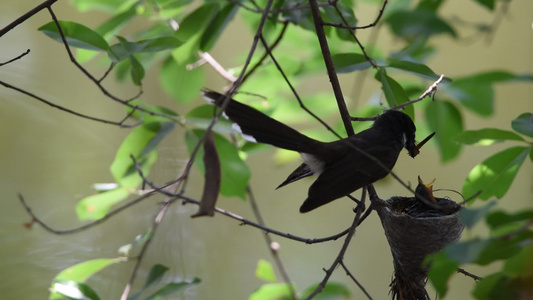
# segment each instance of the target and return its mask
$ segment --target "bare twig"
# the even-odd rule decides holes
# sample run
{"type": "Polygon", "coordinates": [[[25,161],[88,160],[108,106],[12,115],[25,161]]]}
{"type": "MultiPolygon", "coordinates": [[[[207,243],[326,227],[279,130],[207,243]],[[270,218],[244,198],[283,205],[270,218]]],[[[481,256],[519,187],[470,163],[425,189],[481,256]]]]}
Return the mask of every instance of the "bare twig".
{"type": "Polygon", "coordinates": [[[339,263],[346,273],[355,283],[361,290],[366,296],[369,300],[372,300],[372,298],[368,292],[366,290],[353,275],[346,266],[342,260],[339,263]]]}
{"type": "Polygon", "coordinates": [[[209,53],[205,52],[199,51],[199,56],[206,62],[213,67],[214,70],[227,80],[231,82],[235,82],[237,78],[225,70],[209,53]]]}
{"type": "MultiPolygon", "coordinates": [[[[365,48],[361,42],[359,40],[355,34],[355,33],[354,29],[347,29],[349,30],[351,35],[356,42],[360,48],[367,61],[371,64],[373,68],[377,68],[377,67],[376,63],[372,60],[365,50],[365,48]]],[[[342,20],[345,25],[349,25],[347,21],[343,15],[342,11],[338,8],[337,1],[329,1],[332,2],[335,9],[338,15],[342,20]]],[[[381,16],[383,10],[384,10],[384,5],[377,19],[374,23],[378,23],[377,22],[381,16]]],[[[386,4],[386,0],[384,4],[385,6],[386,4]]]]}
{"type": "Polygon", "coordinates": [[[482,279],[483,279],[483,278],[469,272],[468,272],[465,270],[461,268],[460,268],[456,271],[459,273],[464,274],[464,275],[472,278],[476,281],[478,281],[482,279]]]}
{"type": "Polygon", "coordinates": [[[20,59],[30,53],[30,49],[27,49],[26,51],[14,58],[10,60],[3,63],[0,63],[0,67],[8,64],[15,61],[20,59]]]}
{"type": "Polygon", "coordinates": [[[44,9],[53,6],[51,5],[58,1],[59,0],[48,0],[43,2],[23,15],[18,18],[0,30],[0,37],[1,37],[13,29],[17,26],[21,24],[31,17],[39,12],[44,9]]]}
{"type": "Polygon", "coordinates": [[[136,277],[138,269],[139,269],[144,257],[147,250],[153,239],[158,228],[161,223],[164,216],[170,206],[173,202],[174,199],[167,199],[162,206],[153,221],[151,228],[151,233],[143,245],[137,257],[137,259],[129,280],[121,296],[120,300],[127,300],[132,287],[136,277]]]}
{"type": "MultiPolygon", "coordinates": [[[[317,287],[306,299],[311,299],[319,293],[324,289],[330,277],[336,268],[340,263],[343,259],[346,251],[351,240],[355,233],[357,227],[360,223],[360,219],[362,211],[361,210],[357,210],[352,224],[346,237],[343,245],[336,258],[332,264],[329,269],[325,270],[326,274],[323,279],[317,287]]],[[[366,187],[363,191],[363,194],[361,198],[361,202],[364,203],[366,199],[366,187]]]]}
{"type": "Polygon", "coordinates": [[[263,37],[260,38],[268,54],[274,63],[280,73],[291,90],[293,94],[297,100],[301,108],[322,124],[326,129],[333,133],[340,140],[341,136],[335,132],[333,128],[332,128],[326,123],[306,107],[302,101],[299,95],[293,86],[283,70],[281,66],[275,58],[263,37]]]}
{"type": "MultiPolygon", "coordinates": [[[[261,66],[263,62],[268,56],[268,52],[266,50],[265,52],[261,58],[256,62],[244,76],[242,80],[242,82],[244,82],[261,66]]],[[[271,51],[276,48],[282,39],[288,27],[289,22],[285,21],[284,23],[283,21],[283,26],[278,36],[275,41],[274,41],[270,47],[265,47],[265,48],[270,50],[271,51]]]]}
{"type": "Polygon", "coordinates": [[[83,118],[107,124],[116,125],[122,127],[137,127],[140,123],[138,122],[134,124],[124,124],[127,118],[124,119],[118,122],[94,117],[80,113],[56,104],[49,101],[39,96],[20,88],[14,86],[5,82],[0,81],[0,85],[5,87],[16,91],[31,97],[52,107],[56,108],[60,110],[74,115],[83,118]]]}
{"type": "Polygon", "coordinates": [[[428,96],[435,93],[439,84],[441,83],[444,78],[444,75],[440,75],[438,79],[430,86],[428,88],[422,95],[415,99],[393,107],[392,106],[391,110],[400,110],[406,107],[422,100],[428,96]]]}
{"type": "MultiPolygon", "coordinates": [[[[344,23],[345,24],[337,24],[326,22],[322,23],[326,26],[329,26],[353,30],[361,29],[365,29],[373,27],[377,25],[384,13],[388,0],[384,0],[384,1],[378,14],[378,15],[375,20],[371,23],[367,25],[363,26],[349,26],[343,19],[344,23]]],[[[338,15],[341,16],[341,14],[338,15]]]]}
{"type": "Polygon", "coordinates": [[[350,120],[350,116],[346,105],[335,69],[329,48],[323,25],[323,21],[319,9],[318,5],[316,0],[309,0],[309,2],[312,14],[316,32],[328,74],[337,103],[338,108],[347,134],[349,136],[353,135],[354,131],[350,120]]]}
{"type": "MultiPolygon", "coordinates": [[[[265,239],[267,246],[269,249],[276,265],[284,281],[287,285],[291,293],[292,299],[297,299],[295,290],[291,280],[281,259],[279,255],[278,250],[272,247],[273,241],[270,236],[267,232],[263,231],[263,235],[265,239]]],[[[265,222],[261,214],[258,206],[250,186],[247,186],[247,192],[249,201],[253,212],[259,224],[266,227],[265,222]]]]}
{"type": "Polygon", "coordinates": [[[31,208],[25,201],[22,195],[19,194],[19,199],[27,212],[32,218],[32,221],[39,224],[42,228],[51,233],[58,235],[70,234],[80,232],[86,230],[106,221],[115,215],[134,205],[139,203],[153,195],[157,191],[153,191],[135,199],[113,210],[108,213],[102,218],[78,227],[70,229],[64,230],[55,229],[51,227],[43,221],[38,218],[33,212],[31,208]]]}

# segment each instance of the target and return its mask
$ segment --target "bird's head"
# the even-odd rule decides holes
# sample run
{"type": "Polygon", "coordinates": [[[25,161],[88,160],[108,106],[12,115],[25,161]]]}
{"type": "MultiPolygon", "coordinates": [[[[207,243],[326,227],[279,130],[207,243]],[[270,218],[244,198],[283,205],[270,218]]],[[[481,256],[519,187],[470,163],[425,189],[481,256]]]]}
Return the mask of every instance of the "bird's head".
{"type": "Polygon", "coordinates": [[[411,157],[415,157],[419,153],[419,149],[416,144],[415,137],[416,128],[413,122],[410,117],[406,114],[402,112],[394,110],[387,110],[378,118],[374,124],[375,127],[385,128],[393,133],[394,137],[401,142],[402,146],[407,149],[411,157]]]}

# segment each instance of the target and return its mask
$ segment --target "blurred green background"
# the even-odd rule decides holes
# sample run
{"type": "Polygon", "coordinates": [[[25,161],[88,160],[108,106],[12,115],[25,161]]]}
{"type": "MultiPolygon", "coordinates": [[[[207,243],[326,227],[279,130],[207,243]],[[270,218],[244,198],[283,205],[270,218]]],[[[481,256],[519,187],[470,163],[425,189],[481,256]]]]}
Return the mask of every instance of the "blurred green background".
{"type": "MultiPolygon", "coordinates": [[[[37,215],[53,227],[60,229],[72,228],[79,224],[74,211],[76,202],[92,192],[92,183],[114,181],[108,170],[118,147],[127,134],[127,130],[81,119],[45,105],[16,92],[0,88],[1,123],[0,188],[2,197],[0,215],[0,289],[3,299],[46,299],[52,278],[61,270],[76,263],[95,258],[116,257],[119,246],[129,243],[149,226],[161,198],[154,197],[118,215],[100,226],[74,235],[58,236],[46,232],[37,226],[28,231],[22,224],[30,219],[18,201],[17,194],[22,193],[37,215]]],[[[210,218],[191,219],[195,206],[172,205],[147,255],[139,278],[144,276],[152,264],[161,263],[170,266],[173,279],[201,278],[203,283],[187,289],[180,295],[181,299],[245,299],[263,283],[253,276],[258,259],[271,260],[261,232],[220,215],[210,218]]],[[[49,13],[42,11],[0,39],[0,61],[6,61],[31,48],[31,53],[23,59],[0,68],[0,79],[71,109],[108,119],[120,119],[124,108],[108,100],[71,64],[62,46],[37,31],[38,27],[50,21],[49,13]]],[[[277,165],[272,159],[273,150],[249,157],[252,174],[251,184],[267,224],[278,230],[309,238],[332,235],[348,227],[353,219],[352,202],[341,199],[308,214],[298,214],[298,208],[306,195],[309,181],[294,184],[279,190],[273,190],[297,164],[277,165]]],[[[451,76],[495,69],[505,69],[518,73],[533,72],[533,40],[532,21],[533,1],[515,1],[489,44],[476,40],[459,44],[450,42],[450,37],[444,36],[436,39],[441,51],[429,64],[435,72],[451,76]]],[[[375,299],[386,299],[392,272],[392,258],[376,213],[358,229],[344,262],[375,299]]],[[[403,152],[394,170],[405,180],[415,182],[417,175],[428,181],[436,177],[435,187],[460,190],[470,168],[509,144],[486,147],[465,147],[458,159],[442,165],[434,147],[426,147],[414,161],[403,152]]],[[[280,254],[292,279],[300,291],[321,279],[340,249],[342,241],[308,245],[273,236],[281,245],[280,254]]],[[[487,119],[465,112],[465,129],[488,127],[510,129],[510,121],[525,111],[533,111],[533,85],[525,83],[497,85],[494,117],[487,119]]],[[[151,174],[162,182],[176,177],[187,156],[182,129],[178,129],[161,146],[160,157],[151,174]]],[[[238,22],[229,27],[211,54],[224,66],[235,65],[240,54],[250,47],[252,35],[241,29],[238,22]]],[[[511,211],[533,205],[532,164],[526,161],[506,196],[499,202],[500,208],[511,211]]],[[[132,262],[109,267],[90,280],[105,299],[118,299],[134,267],[132,262]]],[[[148,103],[169,106],[182,114],[190,108],[175,104],[158,86],[158,73],[152,68],[145,78],[143,99],[148,103]]],[[[487,21],[493,17],[469,1],[449,1],[444,11],[471,21],[487,21]]],[[[106,16],[100,13],[78,13],[65,1],[53,6],[59,19],[73,20],[91,27],[101,23],[106,16]]],[[[0,27],[4,26],[39,3],[7,0],[0,3],[0,27]]],[[[447,299],[469,299],[473,281],[457,273],[451,282],[447,299]]],[[[237,199],[221,198],[219,206],[253,220],[249,204],[237,199]]],[[[400,184],[388,178],[376,184],[379,196],[409,195],[400,184]]],[[[137,92],[133,86],[110,82],[105,85],[120,96],[129,97],[137,92]]],[[[337,270],[330,281],[343,282],[353,289],[353,299],[363,298],[362,294],[342,271],[337,270]]],[[[189,190],[192,196],[200,197],[203,182],[195,169],[189,190]]],[[[209,70],[207,87],[219,89],[225,82],[209,70]]],[[[360,98],[365,101],[379,86],[368,79],[360,98]]],[[[326,76],[307,83],[308,89],[329,88],[326,76]]],[[[371,20],[376,12],[362,4],[357,14],[371,20]]],[[[480,226],[463,234],[468,237],[485,235],[487,230],[480,226]]],[[[341,76],[344,89],[349,92],[354,80],[353,75],[341,76]]],[[[88,65],[89,70],[101,74],[103,66],[88,65]]],[[[483,276],[485,269],[467,268],[471,272],[483,276]]],[[[454,193],[436,193],[460,201],[454,193]]]]}

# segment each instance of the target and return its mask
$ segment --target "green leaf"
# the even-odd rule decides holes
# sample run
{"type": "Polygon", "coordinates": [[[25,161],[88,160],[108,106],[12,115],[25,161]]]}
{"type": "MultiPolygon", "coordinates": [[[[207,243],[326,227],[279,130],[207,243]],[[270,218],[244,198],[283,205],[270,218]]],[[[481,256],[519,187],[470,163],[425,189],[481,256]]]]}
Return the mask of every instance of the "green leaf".
{"type": "Polygon", "coordinates": [[[163,278],[165,274],[169,269],[169,268],[163,265],[159,264],[155,264],[150,270],[148,276],[144,285],[143,288],[134,294],[129,296],[127,300],[134,300],[138,298],[142,293],[151,287],[152,287],[158,284],[163,278]]]}
{"type": "MultiPolygon", "coordinates": [[[[432,80],[437,80],[440,76],[432,71],[429,67],[423,64],[402,60],[394,61],[389,64],[389,68],[390,67],[410,72],[423,78],[426,78],[432,80]]],[[[443,82],[451,82],[451,80],[447,78],[443,78],[443,82]]]]}
{"type": "Polygon", "coordinates": [[[139,41],[137,43],[141,44],[143,47],[140,52],[145,53],[149,53],[162,51],[167,50],[174,49],[180,46],[184,43],[174,37],[168,36],[163,36],[161,37],[139,41]]]}
{"type": "Polygon", "coordinates": [[[435,139],[441,155],[441,160],[444,162],[454,159],[459,153],[461,149],[461,146],[453,141],[453,138],[463,131],[463,124],[461,114],[454,104],[448,101],[435,101],[426,106],[425,113],[425,118],[431,131],[436,132],[435,139]]]}
{"type": "Polygon", "coordinates": [[[513,294],[509,289],[508,285],[510,278],[502,272],[499,272],[486,276],[477,283],[474,288],[472,295],[477,299],[482,300],[505,299],[515,299],[511,295],[513,294]]]}
{"type": "Polygon", "coordinates": [[[215,2],[211,3],[206,3],[201,6],[185,17],[181,23],[180,27],[177,31],[175,36],[182,41],[187,41],[191,39],[194,35],[201,35],[204,29],[218,12],[219,4],[215,2]]]}
{"type": "Polygon", "coordinates": [[[130,73],[132,78],[133,83],[138,86],[140,86],[145,75],[145,71],[143,66],[142,65],[134,56],[130,56],[129,58],[131,65],[131,69],[130,73]]]}
{"type": "MultiPolygon", "coordinates": [[[[98,51],[107,51],[110,47],[101,35],[89,28],[76,22],[66,21],[59,21],[63,33],[69,45],[73,47],[98,51]]],[[[62,43],[62,40],[57,27],[53,21],[40,27],[38,30],[55,40],[62,43]]]]}
{"type": "Polygon", "coordinates": [[[257,267],[255,273],[256,277],[264,281],[269,282],[275,282],[277,281],[275,273],[271,263],[265,260],[261,259],[258,262],[257,267]]]}
{"type": "Polygon", "coordinates": [[[123,11],[125,8],[129,7],[134,3],[139,2],[136,0],[78,0],[73,0],[69,2],[76,7],[79,11],[83,12],[91,10],[96,10],[105,11],[109,13],[115,13],[123,11]]]}
{"type": "MultiPolygon", "coordinates": [[[[409,99],[406,94],[402,86],[392,78],[388,76],[384,68],[379,68],[376,74],[375,78],[381,82],[383,91],[388,104],[391,107],[402,104],[409,101],[409,99]]],[[[412,118],[414,117],[414,110],[412,106],[407,106],[404,111],[407,114],[412,118]]]]}
{"type": "Polygon", "coordinates": [[[117,182],[123,187],[135,188],[143,181],[136,169],[131,156],[135,157],[145,176],[148,176],[150,168],[157,158],[157,153],[156,148],[161,140],[173,130],[175,124],[168,122],[155,122],[151,123],[143,123],[143,125],[136,128],[128,135],[121,145],[110,168],[112,174],[117,182]]]}
{"type": "Polygon", "coordinates": [[[430,268],[428,274],[428,278],[438,292],[440,298],[445,296],[447,292],[448,286],[448,282],[452,275],[456,273],[459,266],[457,262],[449,258],[445,251],[441,251],[432,255],[426,259],[430,264],[430,268]]]}
{"type": "Polygon", "coordinates": [[[283,283],[268,283],[261,285],[261,287],[252,293],[248,299],[249,300],[262,300],[283,299],[291,296],[291,292],[290,285],[283,283]]]}
{"type": "Polygon", "coordinates": [[[105,38],[106,38],[113,34],[117,32],[128,22],[136,15],[136,5],[132,5],[129,9],[125,10],[125,11],[115,15],[97,27],[95,30],[97,32],[105,38]]]}
{"type": "MultiPolygon", "coordinates": [[[[344,284],[333,282],[328,282],[322,291],[317,295],[312,298],[318,300],[337,299],[349,299],[351,295],[350,291],[344,284]]],[[[318,284],[314,284],[307,288],[302,294],[302,298],[307,298],[318,286],[318,284]]]]}
{"type": "Polygon", "coordinates": [[[110,210],[111,206],[112,206],[124,200],[129,197],[130,193],[130,189],[122,187],[108,191],[89,196],[79,201],[76,207],[76,211],[77,215],[80,220],[95,220],[103,218],[110,210]]]}
{"type": "Polygon", "coordinates": [[[465,107],[482,116],[488,116],[492,114],[494,110],[494,91],[493,84],[500,82],[533,81],[533,76],[529,74],[518,75],[510,73],[506,71],[491,71],[489,72],[484,72],[461,78],[456,78],[452,83],[447,86],[444,86],[444,90],[453,97],[461,102],[465,107]]]}
{"type": "Polygon", "coordinates": [[[238,5],[232,4],[228,4],[223,7],[213,19],[207,27],[202,36],[200,40],[200,49],[203,51],[210,51],[226,27],[233,18],[239,7],[238,5]]]}
{"type": "Polygon", "coordinates": [[[199,93],[205,82],[205,75],[202,68],[195,68],[191,70],[187,69],[186,64],[177,63],[171,56],[164,62],[160,72],[160,82],[164,90],[167,94],[175,99],[180,103],[185,104],[189,103],[198,97],[199,93]]]}
{"type": "Polygon", "coordinates": [[[194,278],[192,281],[188,281],[174,282],[166,284],[165,286],[147,298],[145,299],[150,300],[168,299],[164,296],[168,296],[190,286],[195,285],[201,282],[202,281],[198,278],[194,278]]]}
{"type": "Polygon", "coordinates": [[[507,259],[519,253],[522,247],[521,242],[529,238],[528,244],[531,242],[531,234],[527,232],[522,233],[510,235],[510,237],[504,237],[500,238],[490,239],[479,254],[478,258],[474,261],[478,264],[483,265],[487,265],[495,261],[507,259]]]}
{"type": "Polygon", "coordinates": [[[503,269],[506,273],[515,276],[527,276],[531,278],[533,275],[533,260],[531,259],[533,256],[533,244],[529,243],[529,244],[525,245],[518,254],[512,257],[505,261],[503,269]]]}
{"type": "Polygon", "coordinates": [[[419,36],[426,36],[440,34],[449,34],[453,37],[457,37],[453,28],[447,23],[439,17],[438,17],[434,11],[422,9],[417,9],[411,11],[403,10],[399,10],[390,14],[385,20],[394,34],[400,37],[407,38],[411,38],[419,36]]]}
{"type": "Polygon", "coordinates": [[[512,127],[515,131],[530,137],[533,137],[533,114],[531,113],[523,113],[517,118],[512,121],[512,127]]]}
{"type": "Polygon", "coordinates": [[[336,54],[332,56],[332,58],[335,68],[338,73],[349,73],[354,71],[367,69],[371,66],[370,62],[366,59],[364,55],[356,53],[339,53],[341,54],[336,54]]]}
{"type": "Polygon", "coordinates": [[[512,147],[497,153],[476,166],[471,170],[464,183],[462,191],[467,199],[479,191],[484,191],[477,197],[486,200],[493,196],[499,199],[507,192],[523,162],[531,150],[531,147],[512,147]]]}
{"type": "Polygon", "coordinates": [[[125,260],[121,258],[105,259],[96,259],[85,261],[69,267],[61,271],[53,280],[67,280],[77,282],[85,282],[88,278],[92,276],[96,273],[109,266],[116,263],[122,262],[125,260]]]}
{"type": "Polygon", "coordinates": [[[495,6],[495,0],[473,0],[479,3],[481,5],[485,7],[491,11],[493,11],[495,6]]]}
{"type": "Polygon", "coordinates": [[[480,255],[484,248],[489,242],[489,240],[483,239],[475,239],[468,241],[463,241],[447,246],[444,250],[448,257],[459,264],[464,264],[473,262],[477,261],[480,255]]]}
{"type": "Polygon", "coordinates": [[[130,102],[128,102],[134,106],[141,107],[144,111],[130,107],[126,107],[126,113],[130,115],[134,119],[142,122],[146,124],[153,123],[160,123],[169,122],[171,120],[179,121],[179,115],[175,112],[167,107],[159,106],[152,106],[145,103],[137,99],[130,102]],[[154,113],[159,115],[151,115],[145,111],[154,113]]]}
{"type": "Polygon", "coordinates": [[[469,78],[455,79],[451,84],[446,87],[446,92],[459,101],[468,109],[482,116],[491,116],[494,110],[494,91],[492,86],[484,82],[480,82],[476,79],[469,78]]]}
{"type": "Polygon", "coordinates": [[[131,250],[135,247],[138,247],[146,243],[152,235],[153,234],[153,230],[152,229],[148,229],[145,233],[137,235],[134,240],[130,243],[119,247],[118,252],[121,255],[126,257],[130,255],[131,250]]]}
{"type": "Polygon", "coordinates": [[[525,141],[522,137],[513,132],[494,128],[485,128],[478,130],[471,130],[464,131],[458,134],[453,140],[460,143],[464,144],[473,145],[479,145],[486,146],[506,140],[525,141]]]}
{"type": "Polygon", "coordinates": [[[487,224],[492,228],[494,228],[511,223],[529,220],[533,220],[533,210],[524,210],[516,213],[511,214],[503,211],[496,211],[488,215],[486,219],[487,224]]]}
{"type": "MultiPolygon", "coordinates": [[[[222,168],[221,187],[220,193],[225,196],[236,196],[245,199],[246,197],[246,189],[250,176],[250,171],[247,165],[241,159],[235,146],[224,137],[215,133],[215,141],[216,147],[220,156],[221,168],[222,168]]],[[[190,154],[205,132],[204,130],[191,130],[186,133],[185,138],[190,154]]],[[[194,164],[204,173],[205,168],[202,160],[203,154],[203,149],[200,148],[195,158],[194,164]]]]}
{"type": "Polygon", "coordinates": [[[468,228],[472,228],[479,220],[483,219],[488,212],[496,203],[496,201],[490,201],[490,202],[483,206],[479,208],[469,208],[463,207],[459,212],[460,217],[463,224],[468,228]]]}
{"type": "MultiPolygon", "coordinates": [[[[197,106],[187,113],[186,118],[186,122],[191,124],[195,127],[199,129],[207,129],[213,118],[218,110],[216,106],[207,104],[203,105],[197,106]]],[[[233,133],[232,124],[230,121],[224,118],[219,118],[217,123],[213,129],[215,132],[227,134],[228,133],[233,133]]]]}
{"type": "Polygon", "coordinates": [[[100,298],[96,292],[88,285],[84,283],[65,280],[54,280],[52,291],[51,299],[64,298],[59,296],[64,296],[70,299],[91,300],[100,300],[100,298]]]}

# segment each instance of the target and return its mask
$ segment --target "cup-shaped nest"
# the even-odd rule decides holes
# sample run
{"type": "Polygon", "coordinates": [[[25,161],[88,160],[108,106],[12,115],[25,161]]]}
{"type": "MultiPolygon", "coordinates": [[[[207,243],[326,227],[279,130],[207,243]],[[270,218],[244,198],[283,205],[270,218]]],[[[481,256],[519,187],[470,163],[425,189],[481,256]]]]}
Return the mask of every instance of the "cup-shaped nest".
{"type": "Polygon", "coordinates": [[[464,227],[458,214],[461,206],[450,200],[442,198],[435,198],[436,204],[429,206],[416,198],[404,197],[393,197],[387,200],[373,200],[373,205],[379,216],[392,252],[395,277],[391,284],[392,299],[429,299],[425,286],[427,279],[428,266],[423,264],[425,257],[442,249],[449,244],[460,239],[464,227]]]}

